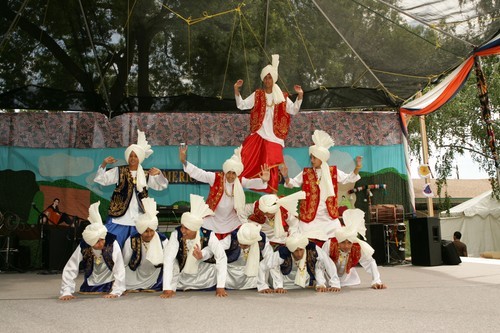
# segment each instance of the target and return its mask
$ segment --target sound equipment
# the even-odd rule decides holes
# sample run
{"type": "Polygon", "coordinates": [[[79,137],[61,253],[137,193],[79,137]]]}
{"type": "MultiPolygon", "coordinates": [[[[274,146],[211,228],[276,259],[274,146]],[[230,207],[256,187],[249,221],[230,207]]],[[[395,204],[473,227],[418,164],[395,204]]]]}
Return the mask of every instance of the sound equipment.
{"type": "Polygon", "coordinates": [[[18,255],[19,240],[15,237],[8,235],[2,235],[0,238],[0,270],[4,270],[7,271],[13,269],[17,269],[16,265],[15,265],[18,261],[19,256],[18,255]]]}
{"type": "Polygon", "coordinates": [[[44,231],[44,235],[42,247],[42,260],[43,268],[50,271],[62,271],[66,263],[74,251],[74,228],[51,226],[45,226],[44,231]]]}
{"type": "Polygon", "coordinates": [[[444,265],[457,265],[461,263],[461,260],[457,250],[455,246],[452,241],[446,240],[442,240],[441,244],[441,248],[442,260],[444,265]]]}
{"type": "Polygon", "coordinates": [[[388,260],[386,250],[386,245],[384,225],[380,223],[367,223],[367,232],[366,234],[367,238],[367,242],[373,247],[375,251],[373,257],[378,265],[384,265],[388,263],[388,260]]]}
{"type": "Polygon", "coordinates": [[[404,261],[406,256],[406,250],[405,246],[406,242],[406,225],[403,223],[396,224],[384,224],[385,233],[386,239],[386,245],[389,263],[398,262],[404,261]]]}
{"type": "Polygon", "coordinates": [[[409,220],[411,250],[412,264],[419,266],[434,266],[442,264],[441,249],[441,235],[439,219],[434,217],[426,217],[422,218],[413,218],[409,220]]]}

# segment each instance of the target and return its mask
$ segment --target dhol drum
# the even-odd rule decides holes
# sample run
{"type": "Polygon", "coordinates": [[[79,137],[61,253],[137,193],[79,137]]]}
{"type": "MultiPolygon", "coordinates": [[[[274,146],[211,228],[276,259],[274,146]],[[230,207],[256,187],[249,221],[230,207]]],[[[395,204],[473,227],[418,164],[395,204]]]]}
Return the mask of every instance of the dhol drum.
{"type": "Polygon", "coordinates": [[[406,232],[406,225],[403,223],[399,223],[395,224],[385,224],[386,244],[386,248],[389,260],[389,262],[399,262],[405,260],[405,254],[406,232]]]}

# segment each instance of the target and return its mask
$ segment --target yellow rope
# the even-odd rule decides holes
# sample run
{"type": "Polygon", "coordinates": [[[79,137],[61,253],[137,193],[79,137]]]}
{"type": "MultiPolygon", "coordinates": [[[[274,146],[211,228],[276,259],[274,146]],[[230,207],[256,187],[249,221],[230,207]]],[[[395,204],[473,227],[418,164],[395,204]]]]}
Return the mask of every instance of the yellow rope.
{"type": "Polygon", "coordinates": [[[246,74],[248,85],[247,83],[248,91],[250,88],[250,78],[248,62],[247,54],[245,44],[245,40],[243,32],[243,28],[242,21],[241,16],[242,18],[242,14],[243,13],[239,12],[240,22],[239,27],[240,25],[240,32],[242,40],[243,51],[244,55],[245,65],[246,74]]]}
{"type": "Polygon", "coordinates": [[[228,69],[231,51],[235,33],[237,20],[238,15],[237,11],[234,16],[233,25],[229,47],[229,48],[226,61],[226,65],[224,73],[222,85],[220,94],[217,96],[221,101],[222,99],[223,93],[225,85],[226,78],[228,69]]]}

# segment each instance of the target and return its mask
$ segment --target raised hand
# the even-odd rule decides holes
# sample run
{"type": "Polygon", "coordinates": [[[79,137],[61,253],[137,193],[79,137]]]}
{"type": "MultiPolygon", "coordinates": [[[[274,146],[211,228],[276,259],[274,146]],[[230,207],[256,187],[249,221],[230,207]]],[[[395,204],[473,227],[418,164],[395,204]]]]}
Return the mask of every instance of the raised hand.
{"type": "Polygon", "coordinates": [[[180,160],[182,164],[186,164],[187,160],[187,153],[188,147],[187,145],[185,146],[180,146],[179,149],[179,160],[180,160]]]}
{"type": "Polygon", "coordinates": [[[268,182],[270,178],[270,169],[268,165],[267,164],[263,164],[261,167],[261,169],[260,178],[261,178],[263,182],[268,182]]]}
{"type": "Polygon", "coordinates": [[[161,171],[157,168],[154,167],[149,170],[149,175],[154,176],[159,175],[161,171]]]}
{"type": "Polygon", "coordinates": [[[118,161],[114,158],[115,157],[109,156],[107,157],[106,157],[103,161],[101,165],[102,168],[105,168],[107,164],[112,164],[118,161]]]}

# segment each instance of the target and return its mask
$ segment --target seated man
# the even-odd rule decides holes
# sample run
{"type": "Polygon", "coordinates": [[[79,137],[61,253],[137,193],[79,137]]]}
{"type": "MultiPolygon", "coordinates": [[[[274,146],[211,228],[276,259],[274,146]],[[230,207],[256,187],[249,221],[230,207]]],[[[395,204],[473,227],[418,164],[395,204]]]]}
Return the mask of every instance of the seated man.
{"type": "Polygon", "coordinates": [[[70,258],[64,268],[62,275],[61,295],[59,299],[64,301],[74,299],[75,281],[79,272],[79,265],[82,264],[82,268],[84,272],[84,281],[80,288],[80,293],[98,294],[105,293],[104,298],[115,298],[120,296],[125,290],[125,269],[121,250],[115,236],[107,231],[103,224],[99,211],[99,202],[90,205],[88,219],[90,223],[85,229],[82,235],[83,239],[70,258]]]}
{"type": "Polygon", "coordinates": [[[340,283],[334,265],[322,249],[308,239],[305,235],[296,234],[288,237],[285,242],[285,246],[281,246],[274,252],[269,264],[272,279],[274,287],[276,293],[286,293],[288,289],[293,289],[302,288],[315,285],[316,291],[321,292],[336,292],[340,291],[340,283]],[[324,272],[329,276],[328,287],[324,272]]]}
{"type": "Polygon", "coordinates": [[[244,220],[258,224],[262,226],[262,230],[272,244],[284,244],[285,238],[289,235],[297,231],[298,223],[297,214],[297,204],[299,199],[305,199],[305,192],[299,191],[290,195],[281,198],[274,194],[270,194],[261,196],[258,201],[252,204],[247,204],[240,217],[244,220]]]}
{"type": "Polygon", "coordinates": [[[126,285],[127,291],[135,290],[146,291],[161,291],[163,279],[163,251],[168,241],[165,235],[156,231],[158,227],[157,210],[157,204],[153,198],[145,198],[141,200],[146,213],[139,216],[136,222],[136,226],[137,232],[131,236],[126,240],[122,251],[124,259],[126,275],[126,285]]]}
{"type": "Polygon", "coordinates": [[[348,209],[343,214],[343,219],[345,226],[336,230],[336,237],[332,238],[323,244],[323,251],[328,254],[335,264],[341,287],[356,285],[360,284],[360,279],[356,271],[355,266],[359,263],[372,277],[371,287],[374,289],[385,289],[386,285],[381,282],[380,275],[375,259],[372,257],[374,250],[369,244],[363,241],[358,238],[358,233],[364,237],[366,232],[366,228],[364,224],[364,212],[359,209],[348,209]]]}
{"type": "Polygon", "coordinates": [[[55,198],[51,204],[43,211],[39,218],[41,223],[46,224],[50,224],[68,226],[72,225],[75,218],[63,212],[61,212],[59,208],[60,200],[59,198],[55,198]]]}
{"type": "Polygon", "coordinates": [[[227,297],[225,289],[227,270],[227,258],[223,248],[216,236],[209,230],[202,228],[203,218],[214,213],[204,201],[203,197],[190,194],[190,212],[183,213],[181,217],[181,226],[176,228],[172,233],[165,249],[164,258],[163,289],[162,298],[169,298],[174,296],[177,289],[183,290],[212,288],[216,285],[216,297],[227,297]],[[204,261],[212,258],[213,255],[216,264],[209,263],[204,261]]]}
{"type": "Polygon", "coordinates": [[[267,262],[272,255],[273,251],[267,240],[266,236],[261,230],[261,226],[253,223],[244,223],[239,229],[232,232],[230,237],[226,237],[221,242],[226,249],[226,253],[228,261],[226,287],[230,289],[251,289],[256,288],[259,293],[272,293],[273,291],[269,286],[267,281],[269,276],[267,262]]]}

